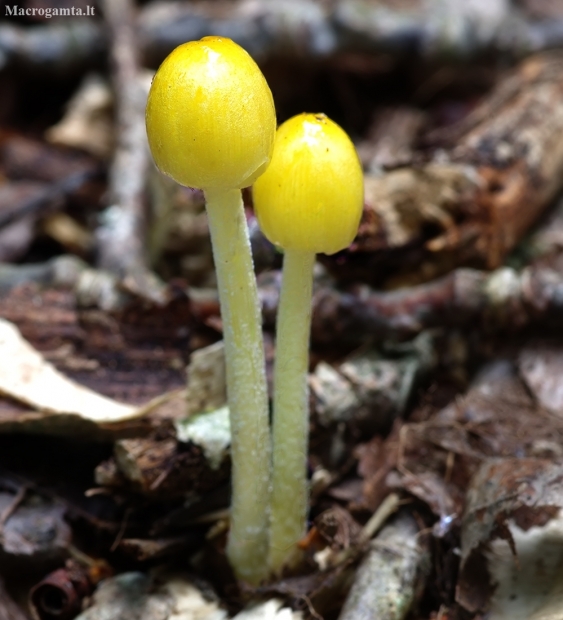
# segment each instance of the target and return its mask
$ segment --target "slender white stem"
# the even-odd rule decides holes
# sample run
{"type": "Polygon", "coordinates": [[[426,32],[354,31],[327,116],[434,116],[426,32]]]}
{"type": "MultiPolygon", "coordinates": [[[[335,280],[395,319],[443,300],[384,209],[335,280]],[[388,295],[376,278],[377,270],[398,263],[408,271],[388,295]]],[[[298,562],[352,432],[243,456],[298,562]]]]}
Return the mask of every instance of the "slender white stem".
{"type": "Polygon", "coordinates": [[[272,571],[278,573],[284,565],[290,563],[297,550],[296,544],[305,533],[308,504],[308,487],[306,474],[309,418],[307,375],[311,315],[312,277],[315,253],[287,250],[284,256],[283,275],[276,330],[276,357],[274,370],[273,457],[270,546],[269,564],[272,571]]]}
{"type": "Polygon", "coordinates": [[[267,576],[268,524],[268,509],[270,474],[270,438],[268,412],[268,404],[260,310],[249,240],[240,189],[220,192],[206,191],[207,210],[220,298],[227,371],[227,387],[231,421],[232,495],[227,555],[238,578],[255,584],[267,576]]]}

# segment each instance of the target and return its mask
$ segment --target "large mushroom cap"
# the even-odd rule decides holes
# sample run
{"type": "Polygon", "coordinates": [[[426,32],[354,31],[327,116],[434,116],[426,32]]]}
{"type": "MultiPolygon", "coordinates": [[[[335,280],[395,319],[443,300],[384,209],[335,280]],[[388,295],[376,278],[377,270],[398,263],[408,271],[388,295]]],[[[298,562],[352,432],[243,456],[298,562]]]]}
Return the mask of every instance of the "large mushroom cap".
{"type": "Polygon", "coordinates": [[[274,104],[271,92],[261,71],[247,52],[231,40],[223,37],[205,37],[179,46],[166,58],[155,75],[148,98],[146,113],[147,132],[151,151],[158,168],[182,185],[208,190],[223,190],[239,188],[251,185],[267,166],[271,156],[276,124],[274,104]]]}

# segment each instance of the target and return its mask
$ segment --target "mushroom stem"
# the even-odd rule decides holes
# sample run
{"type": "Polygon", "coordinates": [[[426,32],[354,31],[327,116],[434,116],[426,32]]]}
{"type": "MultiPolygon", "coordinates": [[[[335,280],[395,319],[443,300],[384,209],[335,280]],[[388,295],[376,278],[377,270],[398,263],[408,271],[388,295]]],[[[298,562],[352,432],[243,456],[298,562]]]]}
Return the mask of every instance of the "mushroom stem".
{"type": "Polygon", "coordinates": [[[231,427],[232,483],[232,499],[227,554],[237,576],[255,585],[267,575],[269,482],[270,478],[270,441],[267,392],[261,324],[261,315],[241,194],[239,189],[223,191],[205,191],[208,215],[222,314],[231,427]]]}
{"type": "Polygon", "coordinates": [[[311,312],[313,269],[315,258],[315,252],[287,249],[284,254],[283,275],[276,330],[276,357],[274,371],[273,446],[273,464],[269,566],[274,573],[279,573],[285,564],[291,564],[297,553],[296,543],[305,535],[308,504],[308,486],[306,472],[309,416],[307,375],[311,312]]]}

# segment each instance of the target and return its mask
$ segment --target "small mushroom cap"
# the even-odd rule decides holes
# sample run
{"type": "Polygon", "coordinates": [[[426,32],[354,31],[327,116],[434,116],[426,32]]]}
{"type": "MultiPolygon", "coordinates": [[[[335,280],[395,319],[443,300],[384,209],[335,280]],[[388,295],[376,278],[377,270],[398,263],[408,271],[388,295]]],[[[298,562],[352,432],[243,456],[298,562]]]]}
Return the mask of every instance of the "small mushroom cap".
{"type": "Polygon", "coordinates": [[[300,114],[283,123],[278,129],[271,162],[265,173],[255,182],[253,189],[254,206],[261,229],[269,240],[282,248],[331,254],[343,249],[351,243],[357,231],[363,208],[363,175],[361,165],[353,143],[343,129],[323,114],[300,114]]]}
{"type": "Polygon", "coordinates": [[[153,80],[146,108],[146,127],[151,152],[158,168],[182,185],[208,190],[226,190],[249,186],[264,171],[270,160],[276,128],[275,110],[272,95],[264,76],[254,61],[246,51],[228,38],[220,37],[206,37],[179,46],[164,60],[153,80]]]}

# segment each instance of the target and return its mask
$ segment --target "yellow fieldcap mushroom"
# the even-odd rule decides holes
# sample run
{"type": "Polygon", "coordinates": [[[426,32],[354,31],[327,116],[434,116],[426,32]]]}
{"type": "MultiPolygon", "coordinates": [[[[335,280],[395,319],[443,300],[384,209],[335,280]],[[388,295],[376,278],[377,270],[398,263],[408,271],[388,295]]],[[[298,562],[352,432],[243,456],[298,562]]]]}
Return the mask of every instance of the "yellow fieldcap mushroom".
{"type": "Polygon", "coordinates": [[[147,130],[151,152],[159,169],[182,185],[203,189],[232,189],[250,186],[266,168],[270,160],[276,127],[275,110],[271,92],[263,75],[254,61],[246,51],[231,40],[223,37],[210,36],[180,45],[163,62],[154,78],[148,99],[146,111],[147,130]]]}
{"type": "Polygon", "coordinates": [[[248,53],[232,41],[223,37],[207,37],[177,47],[164,61],[154,77],[147,103],[146,122],[150,148],[158,168],[181,184],[204,190],[221,306],[231,426],[232,496],[227,554],[237,577],[256,584],[267,575],[268,531],[268,501],[270,478],[270,431],[260,309],[240,188],[250,185],[267,167],[272,152],[276,122],[272,95],[263,75],[248,53]]]}
{"type": "Polygon", "coordinates": [[[301,114],[282,124],[278,129],[271,163],[264,175],[255,182],[253,189],[254,206],[261,228],[270,241],[284,249],[283,273],[276,332],[276,353],[274,369],[273,440],[273,459],[269,563],[271,571],[278,573],[297,559],[299,539],[305,534],[308,505],[308,490],[306,472],[309,421],[307,379],[313,271],[315,252],[334,253],[348,246],[356,234],[363,207],[363,174],[355,148],[347,135],[338,125],[322,114],[301,114]]]}
{"type": "Polygon", "coordinates": [[[363,207],[363,176],[360,163],[354,146],[345,131],[323,114],[300,114],[283,123],[278,129],[271,163],[266,172],[254,185],[253,192],[257,216],[261,229],[271,242],[286,250],[292,249],[320,253],[332,254],[348,246],[356,234],[363,207]]]}

